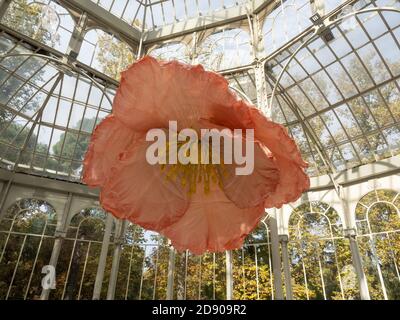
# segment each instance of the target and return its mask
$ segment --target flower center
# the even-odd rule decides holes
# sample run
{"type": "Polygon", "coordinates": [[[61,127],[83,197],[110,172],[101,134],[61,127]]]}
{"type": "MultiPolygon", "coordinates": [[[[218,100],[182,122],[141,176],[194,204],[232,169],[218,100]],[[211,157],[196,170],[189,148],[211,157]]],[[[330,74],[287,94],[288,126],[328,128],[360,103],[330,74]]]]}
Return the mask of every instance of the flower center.
{"type": "MultiPolygon", "coordinates": [[[[213,164],[213,153],[218,152],[210,148],[204,148],[199,140],[192,148],[188,148],[187,142],[183,142],[177,142],[176,147],[177,153],[182,152],[187,159],[191,159],[191,161],[187,163],[181,163],[179,155],[177,158],[177,164],[162,164],[160,168],[165,174],[166,179],[172,181],[177,181],[184,188],[186,188],[188,193],[192,194],[196,193],[198,184],[203,184],[203,190],[206,195],[211,191],[211,185],[215,184],[222,188],[223,184],[222,177],[226,174],[225,165],[222,158],[222,156],[218,164],[213,164]],[[191,150],[197,150],[196,154],[191,154],[191,150]],[[197,161],[193,161],[197,158],[197,161]]],[[[172,146],[167,142],[166,152],[167,156],[167,163],[169,163],[169,152],[172,146]]]]}

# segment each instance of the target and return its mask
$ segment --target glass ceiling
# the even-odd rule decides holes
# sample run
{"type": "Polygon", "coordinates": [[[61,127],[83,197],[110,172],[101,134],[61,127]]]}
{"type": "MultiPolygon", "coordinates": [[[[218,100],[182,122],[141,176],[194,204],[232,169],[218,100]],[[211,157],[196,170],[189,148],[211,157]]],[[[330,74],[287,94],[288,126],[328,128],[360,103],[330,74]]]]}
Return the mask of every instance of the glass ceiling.
{"type": "MultiPolygon", "coordinates": [[[[195,31],[182,32],[165,40],[144,42],[142,48],[133,40],[128,43],[118,36],[112,25],[105,27],[91,18],[90,11],[78,47],[72,35],[82,13],[50,0],[13,0],[1,20],[0,36],[0,166],[11,170],[18,161],[18,171],[79,182],[81,178],[82,162],[92,130],[111,110],[112,101],[119,78],[119,73],[134,61],[138,55],[148,54],[164,60],[176,59],[191,64],[201,63],[208,69],[219,72],[227,78],[231,86],[247,96],[253,103],[257,104],[257,82],[254,62],[256,57],[265,64],[267,92],[271,93],[272,87],[289,58],[301,44],[307,42],[303,49],[299,51],[283,74],[271,112],[274,120],[285,125],[299,145],[304,157],[311,164],[308,173],[313,177],[329,172],[321,156],[338,172],[400,153],[400,13],[381,11],[358,14],[329,27],[330,38],[320,35],[311,37],[312,24],[308,18],[316,11],[312,1],[304,0],[286,0],[272,6],[266,6],[257,16],[259,45],[255,47],[248,19],[195,31]],[[75,67],[53,62],[55,58],[66,60],[67,54],[75,67]],[[76,61],[70,50],[75,45],[76,61]]],[[[144,21],[148,30],[193,17],[205,16],[245,2],[204,0],[136,1],[136,0],[93,1],[116,16],[137,27],[144,21]]],[[[400,2],[395,0],[379,0],[339,1],[326,1],[321,13],[331,14],[331,19],[356,10],[377,7],[400,7],[400,2]]]]}
{"type": "MultiPolygon", "coordinates": [[[[312,128],[321,147],[336,170],[340,171],[379,159],[398,154],[400,146],[400,88],[399,84],[400,68],[400,15],[392,12],[374,12],[357,15],[331,28],[334,39],[326,43],[321,37],[313,38],[293,59],[280,82],[280,92],[273,110],[273,117],[275,121],[285,124],[299,145],[305,158],[313,166],[308,170],[311,175],[321,174],[329,170],[324,165],[318,155],[313,144],[304,132],[304,125],[312,128]],[[295,116],[293,109],[299,109],[302,120],[295,116]]],[[[296,43],[268,61],[267,68],[270,79],[276,79],[291,54],[300,45],[296,43]]],[[[400,7],[399,2],[393,4],[400,7]]]]}
{"type": "Polygon", "coordinates": [[[100,6],[112,14],[126,22],[130,25],[140,28],[144,25],[145,29],[156,29],[163,26],[201,16],[209,16],[216,12],[228,9],[229,8],[253,2],[248,0],[161,0],[90,0],[100,6]]]}
{"type": "MultiPolygon", "coordinates": [[[[105,96],[105,92],[112,99],[115,90],[105,88],[98,88],[93,82],[82,76],[72,72],[64,73],[46,59],[27,56],[19,56],[2,59],[0,71],[1,92],[0,99],[1,106],[0,121],[0,157],[4,166],[11,166],[19,156],[19,152],[26,143],[26,148],[20,157],[19,166],[21,170],[71,180],[80,180],[81,168],[81,162],[86,151],[90,136],[94,128],[111,110],[111,104],[105,96]],[[28,134],[33,127],[33,132],[28,140],[28,134]]],[[[25,53],[30,52],[18,44],[5,38],[3,33],[0,42],[0,52],[25,53]]]]}

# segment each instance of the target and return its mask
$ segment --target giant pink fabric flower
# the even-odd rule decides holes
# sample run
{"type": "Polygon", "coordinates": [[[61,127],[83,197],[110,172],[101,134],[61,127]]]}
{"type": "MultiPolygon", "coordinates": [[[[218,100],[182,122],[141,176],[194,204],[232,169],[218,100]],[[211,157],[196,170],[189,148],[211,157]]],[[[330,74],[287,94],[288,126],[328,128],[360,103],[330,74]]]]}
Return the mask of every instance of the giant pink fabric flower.
{"type": "Polygon", "coordinates": [[[229,89],[227,81],[216,73],[205,71],[201,65],[191,66],[174,61],[162,62],[147,56],[122,73],[121,82],[113,104],[113,112],[96,127],[85,159],[83,181],[90,186],[101,187],[100,201],[104,209],[123,219],[127,219],[148,229],[156,231],[168,237],[177,250],[188,249],[197,255],[207,251],[214,252],[235,249],[241,246],[245,237],[253,230],[265,213],[265,208],[280,207],[284,204],[297,200],[302,193],[309,188],[309,179],[303,170],[308,166],[302,159],[298,148],[284,127],[269,120],[255,107],[240,99],[229,89]],[[253,174],[246,176],[235,175],[236,164],[224,166],[225,174],[219,177],[220,186],[212,183],[208,193],[203,192],[204,181],[198,182],[196,192],[188,193],[186,187],[176,179],[166,179],[165,170],[161,170],[160,165],[150,165],[146,160],[146,150],[151,143],[145,140],[146,131],[156,128],[168,129],[169,121],[177,121],[178,129],[211,127],[234,129],[254,129],[254,140],[245,137],[247,143],[254,143],[255,164],[253,174]]]}

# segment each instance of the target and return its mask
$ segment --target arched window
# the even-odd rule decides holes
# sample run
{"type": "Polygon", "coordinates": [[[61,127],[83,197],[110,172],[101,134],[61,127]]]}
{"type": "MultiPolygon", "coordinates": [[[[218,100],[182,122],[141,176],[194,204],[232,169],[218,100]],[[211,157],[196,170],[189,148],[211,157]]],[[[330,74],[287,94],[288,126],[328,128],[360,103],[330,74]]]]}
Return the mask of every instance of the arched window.
{"type": "Polygon", "coordinates": [[[162,299],[166,298],[169,253],[169,247],[167,244],[167,240],[158,234],[152,231],[148,231],[136,225],[129,223],[126,230],[124,242],[123,242],[116,287],[115,299],[135,300],[139,299],[143,300],[162,299]]]}
{"type": "Polygon", "coordinates": [[[342,231],[342,223],[336,211],[326,203],[320,202],[308,202],[301,205],[294,210],[289,221],[289,244],[288,244],[294,299],[358,299],[357,278],[351,262],[351,256],[347,241],[343,238],[342,231]]]}
{"type": "MultiPolygon", "coordinates": [[[[129,224],[125,236],[125,240],[122,249],[115,296],[118,299],[165,299],[168,279],[168,270],[170,249],[167,239],[154,232],[145,230],[137,225],[129,224]]],[[[211,254],[207,253],[201,256],[196,256],[186,251],[181,253],[175,252],[175,259],[174,288],[173,295],[174,299],[220,299],[225,297],[225,254],[211,254]]]]}
{"type": "Polygon", "coordinates": [[[191,62],[190,55],[188,47],[184,44],[179,42],[174,42],[172,43],[168,43],[164,45],[158,47],[150,51],[150,55],[158,59],[169,61],[170,60],[177,60],[184,63],[189,63],[191,62]]]}
{"type": "Polygon", "coordinates": [[[8,208],[4,216],[0,221],[0,299],[39,299],[42,289],[41,284],[42,276],[41,271],[43,266],[47,265],[50,259],[54,240],[54,234],[56,227],[56,214],[54,209],[50,204],[45,201],[36,199],[21,199],[8,208]]]}
{"type": "MultiPolygon", "coordinates": [[[[115,299],[165,299],[168,280],[168,270],[170,249],[167,239],[154,232],[145,230],[137,225],[129,224],[123,241],[115,295],[115,299]]],[[[175,253],[174,289],[173,294],[173,299],[226,299],[226,268],[225,253],[206,253],[200,256],[186,251],[175,253]]],[[[232,253],[234,290],[234,299],[272,299],[272,276],[270,267],[271,259],[269,232],[264,222],[259,227],[248,237],[242,249],[236,250],[232,253]]]]}
{"type": "MultiPolygon", "coordinates": [[[[264,218],[253,232],[248,235],[242,248],[232,252],[233,259],[233,298],[240,300],[269,300],[273,298],[273,281],[271,263],[271,250],[270,235],[267,223],[268,218],[264,218]]],[[[224,268],[224,265],[217,268],[224,268]]]]}
{"type": "Polygon", "coordinates": [[[398,192],[391,190],[382,190],[375,190],[365,195],[359,202],[356,208],[356,217],[359,247],[363,257],[364,266],[364,270],[367,276],[371,298],[376,299],[400,299],[400,197],[398,192]]]}
{"type": "MultiPolygon", "coordinates": [[[[400,24],[399,14],[382,10],[359,14],[351,19],[345,19],[330,27],[333,38],[328,42],[318,35],[309,41],[306,36],[296,44],[281,51],[268,62],[267,72],[273,84],[288,61],[289,57],[293,58],[285,70],[279,84],[282,86],[276,97],[272,113],[275,121],[285,124],[298,144],[306,161],[311,164],[307,172],[312,175],[324,174],[330,169],[321,162],[314,141],[303,130],[303,126],[292,110],[298,109],[302,118],[311,127],[326,158],[338,172],[399,153],[400,147],[400,131],[397,124],[400,110],[400,88],[396,78],[400,71],[397,57],[400,53],[398,46],[399,34],[391,33],[387,26],[395,28],[400,24]],[[292,53],[302,41],[308,41],[307,45],[292,57],[292,53]]],[[[358,10],[362,2],[357,2],[358,10]]]]}
{"type": "Polygon", "coordinates": [[[312,16],[312,12],[309,0],[289,0],[287,1],[281,1],[280,5],[270,13],[267,16],[263,26],[264,44],[266,53],[270,54],[306,29],[312,22],[308,19],[312,16]]]}
{"type": "Polygon", "coordinates": [[[238,72],[234,72],[230,74],[226,74],[225,77],[228,81],[230,86],[236,89],[240,92],[245,94],[246,98],[250,99],[253,104],[257,106],[257,92],[256,88],[254,71],[253,69],[249,69],[244,71],[238,72]]]}
{"type": "MultiPolygon", "coordinates": [[[[143,15],[145,14],[146,27],[150,29],[156,29],[164,25],[172,24],[181,21],[185,21],[190,18],[198,16],[205,17],[214,15],[218,12],[234,6],[239,6],[246,3],[249,0],[212,0],[214,1],[206,0],[180,0],[178,1],[168,0],[162,1],[149,1],[145,13],[142,8],[146,5],[139,1],[142,5],[137,11],[143,15]]],[[[111,1],[100,1],[101,2],[107,2],[109,5],[102,5],[106,8],[110,7],[111,1]]],[[[123,8],[123,0],[118,1],[118,6],[123,8]]],[[[132,9],[131,16],[135,13],[132,9]]],[[[132,0],[131,1],[136,3],[138,1],[132,0]]],[[[222,12],[218,14],[222,17],[222,12]]],[[[91,0],[98,2],[100,0],[91,0]]],[[[114,5],[117,1],[114,1],[114,5]]]]}
{"type": "Polygon", "coordinates": [[[102,7],[109,12],[119,18],[131,25],[140,29],[141,29],[142,25],[146,2],[143,2],[135,0],[122,0],[114,1],[94,0],[90,0],[93,2],[102,7]]]}
{"type": "MultiPolygon", "coordinates": [[[[138,226],[129,224],[122,250],[116,294],[116,298],[123,299],[165,299],[167,294],[166,290],[168,281],[168,270],[170,250],[167,239],[156,233],[151,231],[147,231],[138,226]]],[[[187,251],[175,253],[175,265],[173,299],[220,299],[225,297],[225,254],[213,254],[207,253],[201,256],[196,256],[187,251]]]]}
{"type": "Polygon", "coordinates": [[[133,300],[137,299],[141,293],[142,274],[144,266],[145,250],[141,244],[145,243],[144,230],[138,226],[129,223],[126,229],[124,240],[122,247],[115,293],[115,299],[133,300]]]}
{"type": "Polygon", "coordinates": [[[224,253],[205,253],[202,255],[195,255],[187,250],[177,255],[175,271],[175,275],[177,279],[177,285],[174,293],[177,300],[178,299],[192,300],[195,299],[206,299],[210,300],[219,299],[225,299],[226,297],[225,272],[226,268],[224,253]]]}
{"type": "MultiPolygon", "coordinates": [[[[6,107],[0,112],[0,164],[6,167],[14,165],[33,125],[35,127],[19,160],[19,168],[25,171],[42,174],[60,179],[79,181],[81,177],[82,167],[82,162],[88,146],[91,134],[95,126],[111,112],[111,102],[116,89],[107,87],[99,87],[92,81],[86,77],[76,73],[60,74],[59,70],[47,59],[27,55],[18,57],[12,56],[0,59],[0,103],[6,107]],[[34,123],[31,118],[43,107],[43,113],[39,121],[34,123]],[[52,95],[48,92],[55,86],[52,95]],[[60,79],[56,87],[56,80],[60,79]]],[[[27,53],[26,49],[10,41],[6,48],[7,53],[12,50],[23,53],[27,53]]]]}
{"type": "MultiPolygon", "coordinates": [[[[51,297],[55,299],[75,300],[92,299],[93,292],[95,281],[105,230],[106,211],[95,207],[82,210],[73,217],[68,227],[66,237],[63,242],[57,266],[57,286],[51,297]]],[[[112,260],[112,252],[110,247],[108,254],[101,295],[103,298],[106,294],[107,286],[112,260]]]]}
{"type": "Polygon", "coordinates": [[[54,1],[50,0],[16,0],[12,1],[2,21],[5,25],[26,35],[34,39],[63,53],[66,53],[71,36],[75,25],[74,21],[68,11],[54,1]]]}
{"type": "Polygon", "coordinates": [[[251,63],[253,57],[249,34],[243,30],[238,28],[236,29],[225,29],[214,33],[207,37],[201,45],[198,54],[198,62],[202,64],[208,69],[216,71],[228,69],[249,64],[251,63]]]}
{"type": "Polygon", "coordinates": [[[110,77],[119,80],[120,78],[120,73],[133,63],[135,55],[130,47],[124,42],[118,39],[114,36],[100,29],[92,29],[86,32],[79,54],[78,60],[105,74],[110,77]]]}

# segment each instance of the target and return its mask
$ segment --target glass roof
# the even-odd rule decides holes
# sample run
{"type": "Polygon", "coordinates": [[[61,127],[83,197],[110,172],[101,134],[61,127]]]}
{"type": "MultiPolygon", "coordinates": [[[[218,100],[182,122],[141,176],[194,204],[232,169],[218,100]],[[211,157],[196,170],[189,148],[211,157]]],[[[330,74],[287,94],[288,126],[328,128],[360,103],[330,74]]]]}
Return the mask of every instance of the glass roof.
{"type": "MultiPolygon", "coordinates": [[[[0,59],[0,158],[3,167],[11,168],[19,156],[19,169],[26,172],[75,181],[79,181],[82,167],[82,161],[87,148],[90,136],[94,128],[111,110],[111,104],[106,95],[112,99],[114,93],[114,89],[96,86],[92,81],[82,75],[71,72],[63,72],[47,59],[22,55],[0,59]],[[29,138],[29,130],[33,131],[29,138]]],[[[22,54],[31,52],[17,43],[7,39],[3,33],[0,37],[0,53],[22,54]]]]}
{"type": "MultiPolygon", "coordinates": [[[[289,65],[280,83],[280,92],[273,110],[273,117],[275,121],[285,124],[298,143],[306,160],[312,164],[308,172],[312,175],[322,174],[328,170],[324,165],[315,149],[315,145],[305,134],[305,125],[313,129],[320,146],[336,170],[340,171],[398,153],[400,149],[400,89],[399,85],[400,65],[400,17],[388,12],[359,14],[350,19],[344,20],[330,29],[334,37],[329,43],[319,36],[311,39],[304,49],[300,50],[289,65]],[[300,110],[302,119],[298,119],[292,108],[300,110]]],[[[267,62],[268,75],[272,79],[276,79],[287,61],[299,44],[296,43],[267,62]]]]}
{"type": "Polygon", "coordinates": [[[1,22],[4,25],[25,35],[43,43],[48,46],[52,47],[63,53],[66,52],[75,26],[75,22],[67,9],[50,0],[40,0],[36,1],[30,0],[17,0],[11,2],[1,22]]]}
{"type": "Polygon", "coordinates": [[[111,13],[129,24],[140,28],[144,25],[144,29],[156,29],[163,26],[201,16],[209,16],[216,12],[225,10],[232,7],[252,2],[247,0],[160,0],[91,0],[95,3],[111,13]]]}
{"type": "MultiPolygon", "coordinates": [[[[358,14],[333,24],[323,33],[311,37],[313,25],[308,18],[316,11],[313,2],[307,0],[278,2],[256,14],[260,34],[253,36],[254,29],[247,19],[196,30],[182,31],[163,40],[140,44],[121,37],[113,27],[100,24],[87,12],[88,19],[76,45],[74,35],[81,13],[62,6],[63,1],[39,0],[13,0],[0,23],[0,166],[12,170],[16,161],[19,171],[78,182],[81,178],[82,162],[93,129],[110,111],[120,73],[140,55],[147,54],[166,60],[176,59],[188,63],[202,63],[207,69],[222,73],[232,87],[256,104],[259,81],[256,76],[255,62],[265,63],[267,93],[270,94],[273,86],[288,60],[300,45],[305,45],[294,57],[283,74],[271,112],[274,120],[285,125],[299,145],[304,157],[310,164],[308,172],[312,177],[328,173],[327,162],[338,172],[400,153],[400,12],[378,11],[358,14]],[[71,54],[71,47],[78,51],[75,56],[71,54]]],[[[245,3],[245,1],[174,0],[158,1],[115,0],[103,1],[93,1],[116,16],[137,27],[144,22],[147,29],[153,29],[193,17],[203,17],[245,3]]],[[[339,1],[326,1],[321,14],[332,14],[329,21],[355,10],[377,7],[400,7],[399,0],[379,0],[339,1]]]]}

